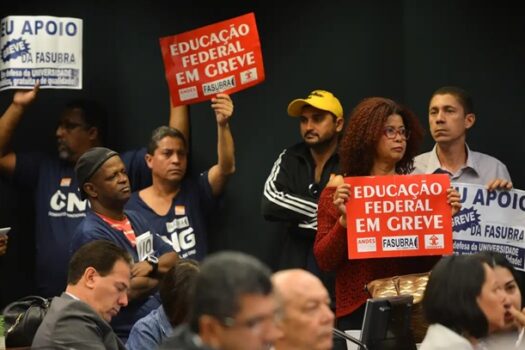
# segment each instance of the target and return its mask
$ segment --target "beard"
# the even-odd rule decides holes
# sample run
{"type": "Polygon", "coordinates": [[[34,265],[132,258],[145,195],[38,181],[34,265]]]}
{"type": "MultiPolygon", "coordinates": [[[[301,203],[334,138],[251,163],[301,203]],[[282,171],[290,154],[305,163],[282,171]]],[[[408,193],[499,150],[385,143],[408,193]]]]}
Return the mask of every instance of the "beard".
{"type": "Polygon", "coordinates": [[[58,157],[62,160],[69,160],[71,157],[73,152],[71,150],[65,143],[58,141],[58,157]]]}
{"type": "Polygon", "coordinates": [[[322,139],[317,134],[317,138],[314,140],[310,140],[306,139],[306,134],[303,138],[304,142],[308,145],[307,146],[315,150],[321,151],[325,149],[330,147],[336,138],[339,137],[335,134],[328,138],[322,139]]]}

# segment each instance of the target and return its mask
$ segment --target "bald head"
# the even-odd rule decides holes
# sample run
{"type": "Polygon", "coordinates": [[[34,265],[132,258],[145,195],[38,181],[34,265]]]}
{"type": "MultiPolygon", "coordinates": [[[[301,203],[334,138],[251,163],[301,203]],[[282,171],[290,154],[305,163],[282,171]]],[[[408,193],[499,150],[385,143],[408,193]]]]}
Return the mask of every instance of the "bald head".
{"type": "Polygon", "coordinates": [[[284,270],[274,273],[272,277],[272,282],[276,290],[283,299],[292,299],[297,296],[307,294],[310,292],[307,290],[313,287],[319,290],[319,292],[325,291],[327,296],[329,296],[321,281],[313,274],[305,270],[299,269],[291,269],[287,270],[284,270]]]}
{"type": "Polygon", "coordinates": [[[330,308],[330,299],[327,290],[316,276],[307,271],[299,269],[291,269],[277,272],[272,276],[272,282],[282,304],[283,312],[283,318],[281,326],[284,336],[276,342],[276,350],[283,350],[294,349],[325,350],[331,349],[333,345],[332,338],[332,330],[334,322],[334,315],[330,308]]]}

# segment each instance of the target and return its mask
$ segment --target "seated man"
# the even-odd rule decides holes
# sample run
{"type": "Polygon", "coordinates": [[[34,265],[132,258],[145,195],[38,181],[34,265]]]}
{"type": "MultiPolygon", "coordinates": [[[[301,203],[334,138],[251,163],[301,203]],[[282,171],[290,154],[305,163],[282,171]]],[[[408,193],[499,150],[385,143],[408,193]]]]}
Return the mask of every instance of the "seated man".
{"type": "Polygon", "coordinates": [[[94,241],[83,246],[72,257],[69,264],[67,287],[64,293],[60,296],[53,298],[50,308],[38,329],[32,344],[32,349],[126,349],[111,328],[108,323],[128,302],[127,292],[130,286],[131,266],[132,262],[131,257],[125,250],[107,241],[94,241]]]}
{"type": "Polygon", "coordinates": [[[199,265],[197,261],[190,259],[180,259],[167,273],[161,282],[159,288],[159,292],[162,305],[143,318],[136,322],[131,331],[126,346],[127,350],[157,349],[165,339],[171,336],[175,327],[187,321],[189,306],[192,295],[194,282],[199,272],[199,265]]]}
{"type": "Polygon", "coordinates": [[[269,349],[281,334],[276,325],[276,316],[280,315],[277,303],[273,293],[269,269],[256,259],[239,252],[221,252],[208,256],[202,263],[200,273],[196,279],[193,300],[190,313],[189,325],[181,325],[174,330],[174,335],[165,342],[160,349],[173,349],[258,350],[269,349]]]}
{"type": "Polygon", "coordinates": [[[71,247],[72,253],[88,242],[101,239],[108,240],[127,250],[133,258],[132,277],[131,284],[128,294],[130,301],[129,305],[112,321],[112,327],[120,338],[126,339],[133,324],[139,319],[145,316],[160,305],[158,298],[155,294],[159,279],[174,265],[178,258],[171,246],[163,241],[156,233],[152,232],[149,225],[138,213],[128,210],[124,211],[124,206],[131,194],[129,181],[124,164],[117,152],[101,147],[95,147],[84,153],[79,159],[75,167],[75,171],[80,188],[81,197],[88,199],[90,206],[83,221],[78,226],[73,236],[71,247]]]}
{"type": "Polygon", "coordinates": [[[330,296],[318,277],[305,270],[299,269],[290,269],[277,272],[271,278],[282,308],[282,319],[279,324],[284,336],[276,340],[275,350],[332,350],[333,340],[334,314],[330,308],[330,296]]]}

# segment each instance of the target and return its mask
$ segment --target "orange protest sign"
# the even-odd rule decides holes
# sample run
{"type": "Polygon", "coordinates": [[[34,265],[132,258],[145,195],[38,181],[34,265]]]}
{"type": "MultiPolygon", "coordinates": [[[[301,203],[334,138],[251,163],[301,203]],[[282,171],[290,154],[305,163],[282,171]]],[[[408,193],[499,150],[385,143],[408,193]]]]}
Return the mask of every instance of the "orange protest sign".
{"type": "Polygon", "coordinates": [[[250,13],[245,15],[173,36],[165,37],[160,39],[161,49],[165,67],[165,71],[173,104],[177,105],[194,103],[210,99],[219,92],[233,93],[247,88],[262,82],[265,77],[262,56],[254,13],[250,13]]]}
{"type": "Polygon", "coordinates": [[[449,176],[442,174],[432,175],[405,175],[354,177],[345,177],[345,182],[351,185],[350,196],[347,205],[347,220],[348,254],[349,259],[419,256],[451,254],[453,249],[452,238],[452,231],[451,208],[447,201],[447,190],[450,186],[449,176]]]}

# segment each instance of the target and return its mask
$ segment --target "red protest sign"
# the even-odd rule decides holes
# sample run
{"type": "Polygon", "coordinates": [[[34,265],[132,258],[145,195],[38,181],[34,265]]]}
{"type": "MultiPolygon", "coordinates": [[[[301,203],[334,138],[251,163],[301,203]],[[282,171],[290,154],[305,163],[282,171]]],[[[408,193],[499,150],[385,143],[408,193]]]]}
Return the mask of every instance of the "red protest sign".
{"type": "Polygon", "coordinates": [[[447,190],[450,186],[450,181],[448,176],[444,174],[432,175],[406,175],[355,177],[345,178],[345,182],[351,185],[350,198],[347,203],[347,221],[348,259],[378,258],[452,254],[453,249],[452,240],[452,231],[451,208],[447,201],[447,190]]]}
{"type": "Polygon", "coordinates": [[[250,13],[245,15],[203,27],[177,35],[161,38],[160,43],[165,67],[165,71],[173,104],[177,105],[194,103],[210,99],[219,92],[233,93],[247,88],[262,82],[265,77],[262,56],[254,14],[250,13]]]}

